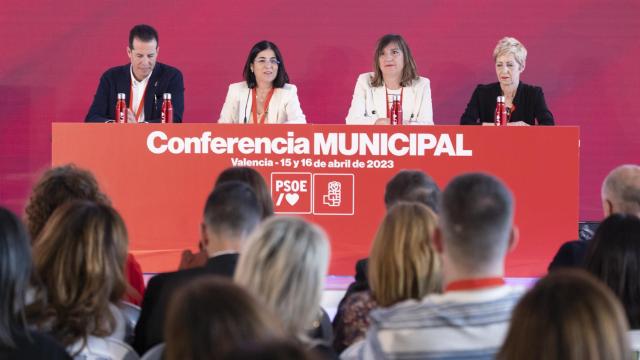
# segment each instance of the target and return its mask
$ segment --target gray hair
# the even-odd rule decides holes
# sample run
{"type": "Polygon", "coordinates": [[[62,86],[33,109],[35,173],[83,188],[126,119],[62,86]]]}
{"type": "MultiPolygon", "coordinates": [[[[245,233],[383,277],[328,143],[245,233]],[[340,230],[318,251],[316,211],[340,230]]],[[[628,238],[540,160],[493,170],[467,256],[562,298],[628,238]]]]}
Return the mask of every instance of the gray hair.
{"type": "Polygon", "coordinates": [[[322,229],[300,218],[281,216],[277,216],[265,221],[248,240],[246,247],[241,254],[235,276],[235,280],[275,312],[289,332],[304,341],[308,340],[305,333],[319,314],[322,289],[327,270],[330,253],[327,237],[322,229]]]}
{"type": "Polygon", "coordinates": [[[514,206],[512,195],[506,186],[497,178],[490,175],[479,173],[469,173],[454,178],[447,186],[443,193],[441,210],[440,225],[448,251],[455,261],[468,270],[481,270],[503,260],[507,250],[513,220],[514,206]]]}
{"type": "Polygon", "coordinates": [[[521,70],[525,66],[527,54],[527,51],[523,44],[516,39],[512,37],[503,37],[497,44],[493,52],[493,57],[494,63],[498,57],[505,55],[510,53],[514,55],[516,61],[520,66],[521,70]]]}
{"type": "Polygon", "coordinates": [[[626,164],[617,167],[610,172],[605,179],[602,186],[602,198],[612,202],[615,212],[619,213],[632,214],[640,216],[640,166],[633,164],[626,164]]]}

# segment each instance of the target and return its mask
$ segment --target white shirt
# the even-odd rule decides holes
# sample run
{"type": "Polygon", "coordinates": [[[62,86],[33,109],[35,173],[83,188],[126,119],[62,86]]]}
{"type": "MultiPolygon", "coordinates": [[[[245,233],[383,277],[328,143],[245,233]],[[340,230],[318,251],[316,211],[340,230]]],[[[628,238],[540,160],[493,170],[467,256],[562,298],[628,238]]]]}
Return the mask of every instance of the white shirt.
{"type": "Polygon", "coordinates": [[[137,121],[142,123],[145,119],[144,112],[144,102],[140,104],[152,72],[144,79],[141,81],[136,80],[131,67],[130,68],[132,90],[133,96],[132,94],[131,110],[135,115],[138,110],[138,106],[142,105],[140,116],[137,121]]]}

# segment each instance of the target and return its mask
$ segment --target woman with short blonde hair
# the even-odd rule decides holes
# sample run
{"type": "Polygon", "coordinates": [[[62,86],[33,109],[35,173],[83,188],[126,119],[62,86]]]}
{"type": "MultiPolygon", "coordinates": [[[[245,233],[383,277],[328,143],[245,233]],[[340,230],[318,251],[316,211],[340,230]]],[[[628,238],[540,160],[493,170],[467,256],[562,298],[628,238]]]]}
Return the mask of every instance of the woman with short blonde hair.
{"type": "Polygon", "coordinates": [[[280,318],[289,334],[295,336],[298,340],[311,346],[315,345],[306,332],[311,329],[321,310],[320,305],[322,290],[329,262],[330,250],[326,234],[318,227],[299,218],[281,216],[267,219],[250,238],[241,253],[234,279],[260,300],[280,318]]]}
{"type": "Polygon", "coordinates": [[[484,85],[478,85],[474,91],[465,111],[460,120],[460,125],[493,125],[495,121],[495,113],[498,96],[504,97],[507,116],[507,125],[525,126],[530,125],[554,125],[553,115],[548,108],[541,87],[529,85],[520,81],[520,76],[526,67],[527,50],[520,41],[512,37],[505,37],[499,40],[493,52],[493,60],[498,82],[484,85]]]}

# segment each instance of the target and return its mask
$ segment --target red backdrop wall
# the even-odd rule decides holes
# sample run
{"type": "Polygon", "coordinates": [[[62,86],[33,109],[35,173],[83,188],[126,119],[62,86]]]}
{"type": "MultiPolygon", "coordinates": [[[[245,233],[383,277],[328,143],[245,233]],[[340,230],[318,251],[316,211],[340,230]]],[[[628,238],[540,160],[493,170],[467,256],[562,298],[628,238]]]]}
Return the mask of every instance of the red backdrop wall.
{"type": "MultiPolygon", "coordinates": [[[[36,0],[31,1],[3,0],[0,10],[0,37],[3,51],[0,58],[0,204],[21,213],[31,185],[50,163],[51,122],[81,122],[91,101],[100,75],[107,67],[127,63],[125,48],[129,29],[136,23],[150,23],[160,31],[160,61],[179,67],[184,73],[186,92],[185,122],[211,122],[217,119],[229,83],[240,81],[243,63],[252,44],[265,38],[276,42],[282,50],[292,82],[299,86],[300,100],[310,123],[342,123],[346,114],[357,75],[371,69],[373,47],[378,37],[387,32],[401,33],[410,44],[421,75],[431,79],[436,124],[456,124],[476,84],[495,81],[491,53],[498,39],[508,34],[520,39],[530,51],[522,81],[542,86],[558,125],[581,125],[581,219],[600,219],[599,186],[606,173],[619,163],[640,161],[639,97],[640,93],[640,1],[502,1],[424,0],[383,2],[326,0],[321,2],[286,0],[260,1],[103,1],[99,2],[36,0]]],[[[548,183],[535,186],[554,186],[553,174],[549,174],[548,183]]]]}

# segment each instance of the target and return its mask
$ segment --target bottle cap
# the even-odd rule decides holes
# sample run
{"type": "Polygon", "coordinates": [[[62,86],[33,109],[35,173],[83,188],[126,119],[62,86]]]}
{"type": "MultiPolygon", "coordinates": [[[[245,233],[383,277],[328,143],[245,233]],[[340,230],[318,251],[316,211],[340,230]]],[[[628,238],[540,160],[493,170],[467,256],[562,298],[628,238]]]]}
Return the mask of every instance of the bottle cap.
{"type": "Polygon", "coordinates": [[[117,96],[118,100],[124,100],[126,97],[125,93],[118,93],[117,96]]]}
{"type": "Polygon", "coordinates": [[[172,99],[171,98],[171,93],[164,93],[163,95],[163,99],[168,100],[172,99]]]}
{"type": "Polygon", "coordinates": [[[505,96],[498,96],[497,98],[497,102],[501,103],[505,102],[505,96]]]}

